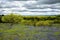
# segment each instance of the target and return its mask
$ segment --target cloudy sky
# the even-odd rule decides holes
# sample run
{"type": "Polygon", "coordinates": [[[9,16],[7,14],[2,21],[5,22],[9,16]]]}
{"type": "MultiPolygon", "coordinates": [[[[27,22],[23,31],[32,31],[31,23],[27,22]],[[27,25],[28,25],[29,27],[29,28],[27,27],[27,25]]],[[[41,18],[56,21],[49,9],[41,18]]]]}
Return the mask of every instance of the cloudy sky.
{"type": "Polygon", "coordinates": [[[12,13],[16,13],[24,15],[55,15],[60,14],[60,0],[0,0],[0,15],[5,14],[12,13]]]}

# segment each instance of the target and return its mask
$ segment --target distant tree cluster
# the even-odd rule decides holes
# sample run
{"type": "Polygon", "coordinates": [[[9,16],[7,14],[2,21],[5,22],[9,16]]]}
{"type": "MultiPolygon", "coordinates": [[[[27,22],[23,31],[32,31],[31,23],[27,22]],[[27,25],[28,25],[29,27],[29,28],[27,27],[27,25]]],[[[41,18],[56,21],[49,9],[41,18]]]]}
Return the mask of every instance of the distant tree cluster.
{"type": "Polygon", "coordinates": [[[21,23],[25,25],[30,25],[33,26],[31,25],[36,26],[47,26],[45,25],[49,26],[56,23],[59,24],[60,24],[60,15],[50,16],[25,16],[13,14],[8,14],[10,15],[0,16],[0,22],[3,23],[13,23],[11,24],[17,23],[21,23]]]}

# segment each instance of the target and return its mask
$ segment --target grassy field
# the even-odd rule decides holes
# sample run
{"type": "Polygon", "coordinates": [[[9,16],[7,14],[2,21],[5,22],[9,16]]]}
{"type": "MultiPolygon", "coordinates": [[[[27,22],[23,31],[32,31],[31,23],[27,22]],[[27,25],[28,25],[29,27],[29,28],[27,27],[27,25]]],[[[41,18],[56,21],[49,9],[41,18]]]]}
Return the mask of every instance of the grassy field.
{"type": "Polygon", "coordinates": [[[9,23],[0,23],[0,40],[60,40],[60,26],[56,24],[55,26],[52,26],[50,27],[50,26],[48,27],[46,26],[46,27],[41,26],[42,27],[26,26],[21,24],[14,24],[14,25],[10,26],[10,24],[9,23]],[[10,27],[12,27],[10,28],[10,27]],[[56,25],[57,25],[57,26],[56,25]]]}

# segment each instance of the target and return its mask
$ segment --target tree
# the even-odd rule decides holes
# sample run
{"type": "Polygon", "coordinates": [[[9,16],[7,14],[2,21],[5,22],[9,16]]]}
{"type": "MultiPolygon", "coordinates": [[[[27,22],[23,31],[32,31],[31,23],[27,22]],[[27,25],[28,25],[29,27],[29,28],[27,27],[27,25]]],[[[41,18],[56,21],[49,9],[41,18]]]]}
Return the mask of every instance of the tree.
{"type": "Polygon", "coordinates": [[[16,23],[20,23],[22,19],[23,19],[21,15],[13,14],[8,14],[10,15],[6,15],[2,17],[2,21],[7,23],[11,23],[11,26],[16,23]]]}

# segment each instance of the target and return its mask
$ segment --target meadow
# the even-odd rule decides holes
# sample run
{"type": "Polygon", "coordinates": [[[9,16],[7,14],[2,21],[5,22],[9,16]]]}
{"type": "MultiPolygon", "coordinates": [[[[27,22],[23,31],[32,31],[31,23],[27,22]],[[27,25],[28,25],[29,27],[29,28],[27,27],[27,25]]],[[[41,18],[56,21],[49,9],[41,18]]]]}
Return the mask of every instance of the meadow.
{"type": "Polygon", "coordinates": [[[60,40],[60,15],[48,16],[24,16],[12,14],[8,15],[1,15],[0,18],[0,40],[60,40]]]}
{"type": "Polygon", "coordinates": [[[60,26],[56,27],[58,26],[50,26],[52,27],[46,26],[47,27],[42,26],[40,27],[28,26],[21,24],[14,24],[11,29],[10,26],[11,28],[10,23],[0,23],[0,40],[60,40],[60,26]]]}

